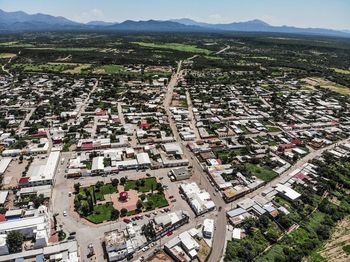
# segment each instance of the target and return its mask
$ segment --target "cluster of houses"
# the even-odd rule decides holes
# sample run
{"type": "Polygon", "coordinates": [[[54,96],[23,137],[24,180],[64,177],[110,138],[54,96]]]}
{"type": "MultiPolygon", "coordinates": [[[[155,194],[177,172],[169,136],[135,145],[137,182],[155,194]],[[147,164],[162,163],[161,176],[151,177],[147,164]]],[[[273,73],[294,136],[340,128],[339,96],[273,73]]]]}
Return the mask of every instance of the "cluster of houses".
{"type": "Polygon", "coordinates": [[[164,236],[177,229],[189,221],[189,215],[183,211],[176,211],[169,213],[165,213],[155,216],[153,219],[145,220],[143,225],[134,224],[128,223],[125,228],[126,229],[106,232],[104,238],[105,247],[109,261],[117,261],[122,260],[131,256],[136,252],[142,249],[147,250],[151,244],[154,245],[155,241],[164,236]],[[143,230],[143,226],[150,226],[155,235],[146,237],[143,230]]]}

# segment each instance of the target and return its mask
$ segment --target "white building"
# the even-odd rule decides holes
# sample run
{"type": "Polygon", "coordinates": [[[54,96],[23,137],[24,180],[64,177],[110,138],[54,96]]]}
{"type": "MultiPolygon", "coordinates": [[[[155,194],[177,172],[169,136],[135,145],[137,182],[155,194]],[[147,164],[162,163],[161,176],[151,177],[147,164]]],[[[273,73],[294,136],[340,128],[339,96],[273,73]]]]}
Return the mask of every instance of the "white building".
{"type": "Polygon", "coordinates": [[[214,209],[215,208],[215,204],[211,199],[210,194],[204,190],[201,190],[195,182],[191,182],[193,183],[182,184],[180,185],[180,189],[183,193],[185,196],[187,201],[197,216],[210,211],[214,209]]]}
{"type": "MultiPolygon", "coordinates": [[[[12,231],[18,231],[23,235],[25,239],[30,239],[35,238],[34,248],[41,248],[47,246],[49,241],[50,233],[50,220],[48,212],[47,207],[41,205],[35,212],[34,216],[17,219],[13,220],[8,220],[0,223],[0,235],[6,235],[12,231]]],[[[6,248],[1,246],[1,238],[0,241],[0,248],[3,252],[6,248]]]]}
{"type": "Polygon", "coordinates": [[[8,157],[4,157],[6,158],[2,158],[0,161],[0,175],[3,175],[6,171],[9,165],[12,160],[12,158],[8,157]]]}
{"type": "Polygon", "coordinates": [[[205,219],[203,223],[203,236],[207,238],[212,238],[214,233],[214,220],[212,219],[205,219]]]}

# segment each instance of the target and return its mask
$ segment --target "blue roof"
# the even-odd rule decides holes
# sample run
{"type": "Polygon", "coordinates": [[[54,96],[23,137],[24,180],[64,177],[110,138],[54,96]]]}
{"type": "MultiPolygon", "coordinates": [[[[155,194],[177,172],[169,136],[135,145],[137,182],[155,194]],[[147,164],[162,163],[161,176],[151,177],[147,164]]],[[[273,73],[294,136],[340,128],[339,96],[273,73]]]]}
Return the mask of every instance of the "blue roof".
{"type": "Polygon", "coordinates": [[[227,212],[227,215],[230,217],[235,217],[248,212],[246,211],[248,210],[246,210],[242,208],[237,208],[232,210],[231,210],[227,212]]]}

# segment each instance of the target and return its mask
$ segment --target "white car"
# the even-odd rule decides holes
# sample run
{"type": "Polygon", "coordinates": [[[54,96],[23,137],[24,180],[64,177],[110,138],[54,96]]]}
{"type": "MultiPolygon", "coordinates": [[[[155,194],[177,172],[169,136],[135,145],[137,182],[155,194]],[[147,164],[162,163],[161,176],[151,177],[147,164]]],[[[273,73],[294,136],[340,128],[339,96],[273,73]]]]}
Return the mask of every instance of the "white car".
{"type": "Polygon", "coordinates": [[[65,216],[67,216],[67,211],[63,211],[63,216],[67,217],[65,216]]]}

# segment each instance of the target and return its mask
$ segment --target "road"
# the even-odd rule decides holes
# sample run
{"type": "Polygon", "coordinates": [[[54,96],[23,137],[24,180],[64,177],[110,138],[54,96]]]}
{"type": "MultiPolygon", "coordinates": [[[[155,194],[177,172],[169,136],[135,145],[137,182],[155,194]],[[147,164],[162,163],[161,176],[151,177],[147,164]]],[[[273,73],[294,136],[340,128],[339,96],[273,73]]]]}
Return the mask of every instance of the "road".
{"type": "Polygon", "coordinates": [[[200,135],[198,131],[198,129],[196,125],[196,121],[194,116],[192,100],[191,99],[190,93],[187,90],[186,93],[187,100],[189,115],[190,125],[196,136],[197,141],[198,140],[201,139],[200,135]]]}
{"type": "Polygon", "coordinates": [[[230,47],[228,44],[226,47],[215,53],[217,55],[222,53],[231,48],[230,47]]]}
{"type": "MultiPolygon", "coordinates": [[[[169,120],[169,124],[176,140],[181,146],[185,157],[188,159],[193,168],[193,174],[191,179],[197,182],[201,188],[205,188],[207,192],[211,195],[211,199],[215,202],[216,207],[225,206],[223,199],[215,192],[215,188],[211,185],[207,177],[199,163],[196,158],[188,148],[186,143],[182,141],[177,130],[176,125],[169,108],[171,104],[174,89],[181,75],[181,60],[178,66],[177,73],[173,75],[168,85],[168,89],[165,97],[163,105],[169,120]]],[[[218,211],[215,223],[216,225],[216,229],[214,234],[213,245],[214,247],[208,261],[211,262],[215,262],[219,261],[223,255],[223,249],[225,244],[225,240],[226,228],[226,219],[225,208],[223,208],[219,211],[218,211]]]]}
{"type": "Polygon", "coordinates": [[[76,119],[79,119],[82,113],[84,112],[89,100],[91,96],[96,90],[98,86],[99,82],[99,80],[97,80],[94,85],[92,89],[89,93],[88,95],[80,107],[77,114],[76,119]]]}
{"type": "Polygon", "coordinates": [[[22,132],[26,122],[29,121],[29,120],[36,109],[37,108],[29,108],[30,110],[26,115],[25,119],[22,121],[18,129],[18,133],[21,133],[22,132]]]}
{"type": "MultiPolygon", "coordinates": [[[[2,70],[6,73],[11,77],[13,77],[13,75],[9,70],[9,69],[4,68],[11,63],[13,58],[14,58],[18,55],[16,55],[12,57],[8,60],[8,62],[2,66],[2,70]]],[[[18,54],[19,56],[21,53],[21,51],[19,51],[18,54]]]]}

